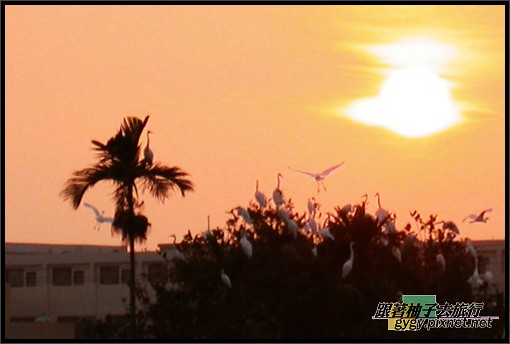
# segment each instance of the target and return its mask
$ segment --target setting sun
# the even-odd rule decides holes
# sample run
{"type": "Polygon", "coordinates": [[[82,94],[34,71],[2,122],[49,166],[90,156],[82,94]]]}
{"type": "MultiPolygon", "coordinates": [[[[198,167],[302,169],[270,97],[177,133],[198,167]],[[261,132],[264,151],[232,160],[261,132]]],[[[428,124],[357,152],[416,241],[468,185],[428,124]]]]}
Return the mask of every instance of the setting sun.
{"type": "Polygon", "coordinates": [[[449,82],[438,75],[441,69],[455,54],[455,49],[426,38],[418,38],[414,39],[405,39],[398,43],[391,45],[374,47],[370,51],[380,56],[385,63],[396,67],[389,72],[379,94],[376,98],[370,98],[362,99],[354,103],[346,110],[346,114],[352,119],[365,124],[384,127],[398,134],[408,137],[419,137],[429,135],[446,129],[461,121],[460,111],[452,99],[450,92],[451,86],[449,82]]]}

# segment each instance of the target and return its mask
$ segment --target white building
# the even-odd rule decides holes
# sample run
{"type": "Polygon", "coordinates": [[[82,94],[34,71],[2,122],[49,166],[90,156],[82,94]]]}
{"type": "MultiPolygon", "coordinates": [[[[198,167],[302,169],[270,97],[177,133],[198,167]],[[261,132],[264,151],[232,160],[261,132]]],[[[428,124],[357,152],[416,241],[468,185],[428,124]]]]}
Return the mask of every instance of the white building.
{"type": "MultiPolygon", "coordinates": [[[[52,321],[64,322],[73,321],[82,317],[101,318],[108,314],[113,315],[125,315],[129,302],[129,254],[125,246],[54,245],[32,244],[16,244],[8,243],[4,245],[5,253],[5,273],[6,281],[9,285],[9,312],[7,321],[15,322],[26,321],[34,321],[37,317],[46,316],[52,321]]],[[[166,266],[162,257],[155,252],[139,252],[136,256],[137,285],[155,279],[164,279],[166,266]]]]}

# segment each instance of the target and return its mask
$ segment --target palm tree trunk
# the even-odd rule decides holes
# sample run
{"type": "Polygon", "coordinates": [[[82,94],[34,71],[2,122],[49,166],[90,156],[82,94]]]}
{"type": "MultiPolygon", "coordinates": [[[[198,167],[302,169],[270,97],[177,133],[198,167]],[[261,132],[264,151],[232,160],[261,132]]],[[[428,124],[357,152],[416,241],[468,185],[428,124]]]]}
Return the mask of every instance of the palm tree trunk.
{"type": "Polygon", "coordinates": [[[134,235],[129,235],[130,253],[130,285],[129,283],[130,291],[130,318],[131,332],[131,336],[134,340],[136,337],[136,304],[135,291],[136,293],[135,284],[135,256],[134,239],[134,235]]]}

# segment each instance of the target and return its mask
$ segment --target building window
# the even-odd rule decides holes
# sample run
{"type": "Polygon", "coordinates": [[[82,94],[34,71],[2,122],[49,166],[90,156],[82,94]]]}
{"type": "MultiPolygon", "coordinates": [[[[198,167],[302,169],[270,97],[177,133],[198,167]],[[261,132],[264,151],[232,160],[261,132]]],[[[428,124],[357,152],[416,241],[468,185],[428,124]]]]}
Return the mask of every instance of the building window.
{"type": "Polygon", "coordinates": [[[82,270],[76,270],[74,271],[73,272],[73,285],[83,285],[84,283],[84,271],[82,270]]]}
{"type": "Polygon", "coordinates": [[[129,285],[130,277],[130,269],[122,269],[121,272],[121,283],[129,285]]]}
{"type": "Polygon", "coordinates": [[[24,270],[22,269],[7,269],[6,272],[6,282],[12,287],[23,287],[24,283],[24,270]]]}
{"type": "Polygon", "coordinates": [[[58,286],[70,286],[71,284],[71,268],[69,267],[62,267],[58,268],[53,268],[53,285],[58,286]]]}
{"type": "Polygon", "coordinates": [[[109,284],[107,285],[115,284],[119,284],[119,267],[117,266],[104,266],[100,268],[100,284],[109,284]]]}
{"type": "Polygon", "coordinates": [[[152,283],[159,284],[166,283],[167,281],[167,269],[165,264],[161,264],[158,263],[154,264],[150,264],[148,267],[148,271],[149,281],[152,283]]]}
{"type": "Polygon", "coordinates": [[[26,286],[28,287],[32,287],[37,285],[37,277],[36,272],[32,271],[26,273],[26,286]]]}

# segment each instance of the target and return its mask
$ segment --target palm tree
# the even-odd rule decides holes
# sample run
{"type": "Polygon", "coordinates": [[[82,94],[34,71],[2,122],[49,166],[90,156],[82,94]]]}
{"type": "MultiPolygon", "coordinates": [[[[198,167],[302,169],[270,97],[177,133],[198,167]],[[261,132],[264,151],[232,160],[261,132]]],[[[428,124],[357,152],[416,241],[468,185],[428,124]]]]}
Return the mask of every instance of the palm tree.
{"type": "Polygon", "coordinates": [[[147,218],[139,212],[138,190],[140,186],[143,192],[147,190],[162,203],[174,189],[178,189],[184,198],[186,192],[193,191],[193,183],[187,178],[188,174],[178,167],[169,167],[141,159],[139,140],[142,132],[149,119],[148,115],[143,121],[135,117],[125,118],[117,134],[105,144],[92,140],[99,161],[90,167],[74,172],[72,177],[68,180],[60,194],[63,199],[71,202],[74,209],[78,208],[85,192],[100,181],[112,181],[115,187],[114,198],[116,205],[115,215],[112,225],[112,232],[122,235],[122,240],[129,243],[130,253],[130,309],[132,333],[134,339],[136,331],[135,276],[135,241],[144,242],[147,237],[147,232],[150,225],[147,218]]]}

